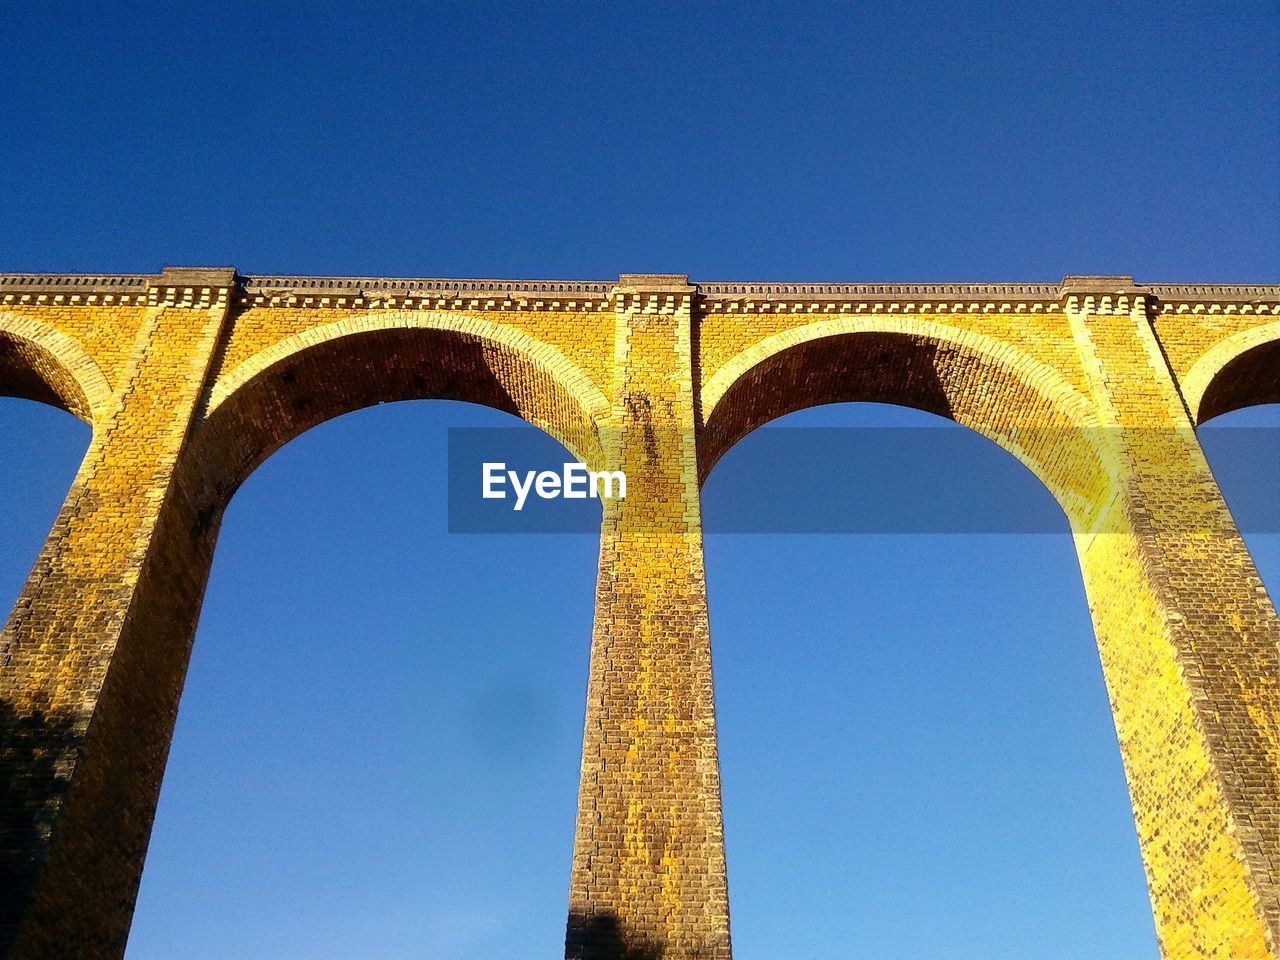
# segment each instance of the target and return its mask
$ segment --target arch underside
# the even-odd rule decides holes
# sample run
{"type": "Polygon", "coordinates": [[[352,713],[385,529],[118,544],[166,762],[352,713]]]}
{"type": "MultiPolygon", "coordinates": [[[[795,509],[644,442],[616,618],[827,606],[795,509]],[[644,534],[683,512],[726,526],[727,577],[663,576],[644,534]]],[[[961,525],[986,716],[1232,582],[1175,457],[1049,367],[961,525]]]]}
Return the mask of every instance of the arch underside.
{"type": "Polygon", "coordinates": [[[776,350],[749,367],[717,398],[707,416],[699,456],[699,475],[704,481],[717,461],[735,442],[759,426],[789,413],[823,404],[862,401],[908,406],[944,417],[978,431],[1010,452],[1042,480],[1078,529],[1090,529],[1109,497],[1110,483],[1097,450],[1097,432],[1086,404],[1064,381],[1054,382],[1044,368],[1025,369],[962,343],[942,341],[927,333],[868,330],[830,333],[776,350]]]}
{"type": "Polygon", "coordinates": [[[1196,413],[1197,424],[1202,424],[1217,416],[1250,406],[1280,402],[1280,338],[1257,345],[1244,351],[1225,364],[1212,378],[1202,394],[1196,413]]]}
{"type": "Polygon", "coordinates": [[[474,333],[431,327],[388,326],[345,333],[281,354],[223,394],[193,435],[191,453],[185,460],[213,508],[223,508],[243,480],[276,450],[310,428],[341,415],[381,403],[415,399],[445,399],[477,403],[517,416],[541,428],[590,465],[599,461],[599,429],[592,411],[586,408],[574,386],[530,353],[474,333]]]}
{"type": "Polygon", "coordinates": [[[91,361],[79,353],[69,341],[49,329],[23,323],[31,330],[17,329],[17,324],[10,326],[0,318],[0,395],[31,400],[63,409],[91,425],[108,392],[103,378],[91,361]],[[91,367],[91,383],[84,383],[74,370],[78,368],[91,367]]]}

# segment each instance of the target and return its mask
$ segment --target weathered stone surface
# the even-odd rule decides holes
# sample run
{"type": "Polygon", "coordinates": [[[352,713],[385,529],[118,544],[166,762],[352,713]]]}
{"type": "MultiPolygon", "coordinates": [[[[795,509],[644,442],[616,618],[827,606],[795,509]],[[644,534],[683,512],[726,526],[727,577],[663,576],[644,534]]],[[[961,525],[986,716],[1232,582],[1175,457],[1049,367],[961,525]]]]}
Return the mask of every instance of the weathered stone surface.
{"type": "Polygon", "coordinates": [[[877,400],[928,409],[980,431],[1026,463],[1057,497],[1073,528],[1114,713],[1165,960],[1276,958],[1280,934],[1280,624],[1196,443],[1194,425],[1235,407],[1280,399],[1280,286],[1135,285],[1130,277],[1069,277],[1059,284],[690,284],[684,275],[624,274],[618,282],[274,277],[238,277],[231,268],[171,268],[156,276],[0,276],[0,391],[63,406],[94,426],[92,446],[0,640],[0,955],[20,959],[121,957],[221,512],[242,480],[272,451],[315,424],[376,402],[427,397],[475,401],[519,415],[547,430],[592,466],[627,471],[628,499],[605,506],[566,950],[573,959],[729,960],[730,942],[698,488],[716,460],[750,429],[795,409],[838,400],[877,400]]]}

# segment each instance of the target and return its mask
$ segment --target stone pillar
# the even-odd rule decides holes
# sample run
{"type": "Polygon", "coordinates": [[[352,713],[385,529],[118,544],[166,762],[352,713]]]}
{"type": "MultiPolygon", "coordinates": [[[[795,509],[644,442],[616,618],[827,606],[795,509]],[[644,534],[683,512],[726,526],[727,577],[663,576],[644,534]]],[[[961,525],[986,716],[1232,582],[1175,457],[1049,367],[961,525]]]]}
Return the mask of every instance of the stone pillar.
{"type": "Polygon", "coordinates": [[[214,519],[194,508],[192,485],[179,477],[180,455],[202,399],[231,300],[235,271],[173,268],[154,279],[126,373],[118,384],[110,413],[95,425],[94,439],[56,522],[0,639],[0,954],[12,960],[118,960],[123,954],[212,548],[214,519]]]}
{"type": "Polygon", "coordinates": [[[1077,531],[1077,546],[1121,747],[1163,956],[1169,960],[1276,958],[1280,941],[1280,623],[1200,449],[1186,409],[1147,316],[1144,298],[1126,278],[1067,278],[1064,293],[1077,344],[1104,427],[1099,442],[1115,479],[1114,502],[1095,530],[1077,531]]]}
{"type": "Polygon", "coordinates": [[[603,523],[566,952],[572,960],[728,960],[731,953],[695,442],[696,409],[691,315],[694,290],[683,276],[624,275],[614,295],[617,318],[612,423],[605,445],[612,468],[626,471],[627,498],[606,503],[603,523]]]}

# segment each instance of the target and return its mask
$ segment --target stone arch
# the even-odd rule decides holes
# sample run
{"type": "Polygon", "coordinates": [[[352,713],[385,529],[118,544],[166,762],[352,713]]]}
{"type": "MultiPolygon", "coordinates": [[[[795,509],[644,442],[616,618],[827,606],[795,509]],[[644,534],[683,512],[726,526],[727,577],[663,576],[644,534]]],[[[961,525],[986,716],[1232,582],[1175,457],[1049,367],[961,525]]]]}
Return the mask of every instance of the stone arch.
{"type": "MultiPolygon", "coordinates": [[[[444,314],[389,313],[338,321],[287,337],[244,360],[216,380],[189,432],[161,504],[127,618],[129,636],[120,640],[120,650],[145,649],[128,660],[116,652],[112,671],[144,671],[146,680],[119,684],[125,691],[164,691],[156,696],[166,719],[150,720],[146,731],[165,746],[151,751],[161,759],[154,771],[157,786],[176,713],[224,512],[240,484],[272,453],[315,425],[377,403],[414,399],[458,399],[482,404],[517,415],[540,427],[591,464],[599,455],[599,418],[608,413],[608,403],[597,387],[557,351],[516,330],[467,317],[444,314]]],[[[132,728],[118,735],[135,739],[141,734],[132,728]]],[[[128,911],[120,918],[127,930],[128,911]]],[[[145,836],[137,849],[145,851],[145,836]]]]}
{"type": "Polygon", "coordinates": [[[474,402],[507,412],[538,426],[591,466],[600,463],[600,423],[609,415],[609,402],[596,384],[558,350],[521,331],[483,319],[444,312],[400,312],[341,320],[285,338],[244,361],[216,381],[185,461],[205,492],[214,496],[205,509],[220,509],[252,470],[292,438],[329,419],[378,403],[412,399],[450,399],[474,402]]]}
{"type": "Polygon", "coordinates": [[[1230,335],[1211,348],[1193,364],[1180,384],[1185,401],[1196,425],[1200,425],[1216,416],[1249,406],[1280,402],[1280,321],[1274,321],[1230,335]]]}
{"type": "MultiPolygon", "coordinates": [[[[223,512],[241,481],[271,453],[314,425],[379,402],[420,398],[459,399],[491,406],[535,423],[591,463],[599,452],[599,420],[610,408],[599,388],[556,350],[512,328],[464,316],[445,314],[383,313],[319,326],[263,349],[216,380],[181,442],[159,452],[176,457],[172,473],[125,502],[132,511],[143,497],[155,504],[154,520],[113,525],[119,512],[111,484],[83,485],[58,520],[91,514],[79,527],[122,558],[118,569],[103,564],[65,576],[58,567],[66,537],[53,536],[46,547],[51,575],[38,578],[70,613],[90,619],[91,627],[67,626],[63,632],[106,645],[108,680],[82,681],[100,662],[75,648],[77,678],[93,711],[91,728],[55,729],[58,740],[36,756],[62,757],[74,750],[100,764],[91,776],[78,771],[77,792],[58,815],[63,837],[87,838],[72,846],[63,838],[56,870],[73,879],[33,907],[38,916],[58,917],[65,897],[78,900],[85,876],[109,890],[103,910],[73,929],[76,943],[104,944],[102,951],[123,950],[152,818],[223,512]],[[96,824],[104,817],[121,817],[131,826],[103,844],[96,824]],[[112,600],[83,606],[82,600],[100,593],[112,600]],[[110,515],[95,525],[92,512],[110,515]]],[[[91,412],[90,391],[68,393],[77,379],[50,375],[32,380],[49,397],[59,397],[58,387],[91,412]]],[[[89,458],[81,477],[100,471],[133,480],[137,473],[101,469],[105,457],[89,458]]],[[[22,934],[38,946],[53,938],[47,927],[29,926],[22,934]]],[[[13,930],[12,913],[0,908],[0,939],[13,930]]],[[[28,854],[29,845],[20,848],[21,868],[39,861],[28,854]]],[[[127,461],[134,452],[126,441],[115,456],[127,461]]],[[[43,363],[38,372],[57,371],[70,364],[43,363]]],[[[5,862],[0,863],[0,883],[10,883],[5,862]]],[[[45,617],[24,614],[24,623],[45,617]]]]}
{"type": "Polygon", "coordinates": [[[850,401],[872,401],[918,408],[968,426],[1010,452],[1046,485],[1079,533],[1095,530],[1112,498],[1111,483],[1096,414],[1090,401],[1053,368],[1028,356],[1012,344],[929,320],[883,316],[827,319],[763,339],[733,357],[705,383],[701,396],[704,424],[699,460],[700,476],[704,481],[720,457],[748,432],[785,414],[821,404],[850,401]]]}
{"type": "Polygon", "coordinates": [[[0,394],[38,401],[66,410],[92,426],[105,416],[113,392],[100,368],[79,343],[60,331],[44,323],[8,312],[0,312],[0,394]]]}

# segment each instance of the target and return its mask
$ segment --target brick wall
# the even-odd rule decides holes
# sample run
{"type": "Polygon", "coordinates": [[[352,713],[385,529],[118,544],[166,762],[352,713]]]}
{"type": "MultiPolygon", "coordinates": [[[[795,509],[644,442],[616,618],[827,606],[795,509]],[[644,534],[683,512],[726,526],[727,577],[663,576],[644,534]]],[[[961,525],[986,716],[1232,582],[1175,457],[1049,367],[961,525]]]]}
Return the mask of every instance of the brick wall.
{"type": "Polygon", "coordinates": [[[624,275],[618,283],[238,277],[229,269],[172,268],[156,276],[0,276],[0,391],[60,405],[93,424],[95,438],[0,641],[0,955],[17,958],[121,957],[220,517],[237,486],[269,453],[318,422],[377,402],[425,397],[470,400],[515,414],[545,429],[593,466],[626,470],[628,499],[605,506],[567,933],[567,957],[728,960],[730,942],[698,488],[712,465],[738,439],[761,424],[801,407],[852,399],[899,403],[945,415],[988,436],[1033,469],[1060,502],[1074,532],[1127,773],[1160,941],[1166,960],[1275,958],[1280,940],[1280,664],[1280,625],[1195,440],[1194,423],[1242,405],[1280,400],[1280,286],[1135,285],[1129,277],[1068,278],[1059,284],[690,284],[680,275],[624,275]]]}

